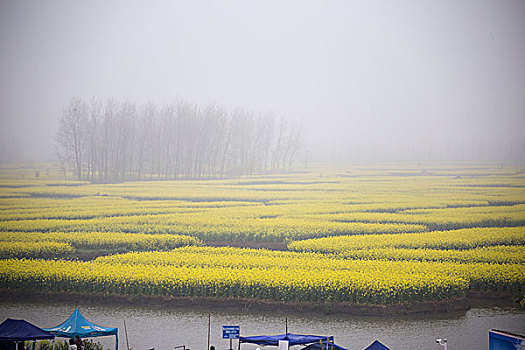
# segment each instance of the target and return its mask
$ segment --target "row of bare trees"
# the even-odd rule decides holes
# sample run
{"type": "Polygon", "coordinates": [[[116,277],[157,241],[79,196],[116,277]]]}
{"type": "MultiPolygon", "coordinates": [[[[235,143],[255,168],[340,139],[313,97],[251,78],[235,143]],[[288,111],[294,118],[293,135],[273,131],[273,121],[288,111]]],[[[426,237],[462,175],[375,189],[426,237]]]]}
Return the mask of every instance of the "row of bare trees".
{"type": "Polygon", "coordinates": [[[56,135],[56,146],[58,158],[65,174],[72,172],[76,179],[103,183],[130,180],[157,179],[203,179],[237,175],[249,175],[291,169],[302,147],[302,129],[299,123],[276,117],[272,114],[254,114],[240,109],[229,111],[218,103],[202,106],[183,100],[160,106],[152,101],[141,105],[128,102],[103,101],[93,98],[89,102],[75,96],[63,111],[56,135]]]}

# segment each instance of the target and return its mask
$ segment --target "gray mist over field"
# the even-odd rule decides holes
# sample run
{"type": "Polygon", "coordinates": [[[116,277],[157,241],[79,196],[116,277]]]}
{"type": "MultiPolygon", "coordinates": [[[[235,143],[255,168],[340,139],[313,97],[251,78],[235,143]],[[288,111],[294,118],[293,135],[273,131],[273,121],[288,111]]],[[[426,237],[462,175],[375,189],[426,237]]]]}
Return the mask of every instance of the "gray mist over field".
{"type": "Polygon", "coordinates": [[[216,102],[231,110],[241,107],[254,113],[271,113],[303,123],[306,157],[311,161],[494,161],[504,163],[525,163],[525,0],[365,1],[13,1],[0,0],[0,162],[54,160],[54,137],[62,110],[67,107],[72,97],[110,99],[141,104],[151,100],[162,105],[180,97],[203,106],[216,102]]]}

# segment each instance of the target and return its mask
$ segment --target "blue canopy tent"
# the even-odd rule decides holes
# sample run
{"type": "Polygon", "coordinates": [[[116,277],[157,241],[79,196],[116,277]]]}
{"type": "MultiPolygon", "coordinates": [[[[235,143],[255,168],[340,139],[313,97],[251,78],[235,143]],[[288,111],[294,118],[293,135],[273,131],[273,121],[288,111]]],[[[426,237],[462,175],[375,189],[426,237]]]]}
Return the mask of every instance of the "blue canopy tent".
{"type": "Polygon", "coordinates": [[[327,342],[326,339],[323,341],[313,343],[303,348],[302,350],[348,350],[344,348],[337,345],[332,342],[327,342]]]}
{"type": "Polygon", "coordinates": [[[365,349],[366,350],[389,350],[389,348],[388,348],[377,340],[375,340],[370,346],[365,349]]]}
{"type": "Polygon", "coordinates": [[[269,336],[261,335],[263,336],[239,337],[239,347],[241,343],[251,343],[263,346],[270,345],[279,346],[279,340],[286,340],[289,342],[289,346],[298,345],[306,345],[314,343],[324,342],[328,341],[333,343],[333,336],[325,336],[305,335],[301,335],[288,333],[279,335],[269,336]]]}
{"type": "Polygon", "coordinates": [[[18,343],[23,341],[30,340],[51,339],[55,336],[30,323],[24,320],[11,319],[7,318],[0,326],[0,342],[15,342],[15,349],[18,349],[18,343]]]}
{"type": "Polygon", "coordinates": [[[506,350],[525,349],[525,336],[511,333],[509,332],[492,329],[489,332],[489,350],[506,350]]]}
{"type": "Polygon", "coordinates": [[[77,307],[72,315],[63,323],[53,328],[45,328],[44,330],[49,332],[55,336],[72,338],[78,335],[80,338],[89,337],[109,336],[114,335],[116,340],[115,350],[118,350],[118,328],[114,327],[104,327],[96,325],[86,320],[77,307]]]}

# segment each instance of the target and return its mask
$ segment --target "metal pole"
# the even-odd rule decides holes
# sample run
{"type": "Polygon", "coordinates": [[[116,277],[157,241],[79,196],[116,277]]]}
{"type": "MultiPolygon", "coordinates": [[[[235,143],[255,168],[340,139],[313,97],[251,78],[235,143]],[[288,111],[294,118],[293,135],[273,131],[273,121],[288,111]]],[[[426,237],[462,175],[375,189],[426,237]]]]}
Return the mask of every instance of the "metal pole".
{"type": "Polygon", "coordinates": [[[128,337],[126,323],[124,319],[124,326],[125,330],[126,342],[127,348],[125,349],[130,350],[129,346],[128,337]]]}
{"type": "MultiPolygon", "coordinates": [[[[211,320],[211,316],[209,313],[208,318],[208,335],[207,350],[211,349],[210,348],[210,336],[211,320]]],[[[231,349],[231,346],[230,347],[231,349]]]]}

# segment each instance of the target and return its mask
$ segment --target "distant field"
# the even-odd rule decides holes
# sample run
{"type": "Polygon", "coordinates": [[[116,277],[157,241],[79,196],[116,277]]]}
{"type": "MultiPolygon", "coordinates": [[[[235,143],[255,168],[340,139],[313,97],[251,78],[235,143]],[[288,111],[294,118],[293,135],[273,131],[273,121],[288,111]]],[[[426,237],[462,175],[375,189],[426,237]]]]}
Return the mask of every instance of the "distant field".
{"type": "Polygon", "coordinates": [[[461,298],[469,291],[504,291],[522,299],[525,291],[525,173],[522,169],[481,164],[469,165],[426,164],[422,165],[386,166],[314,167],[291,173],[217,180],[189,181],[145,181],[102,185],[67,180],[49,165],[36,168],[15,166],[0,168],[0,289],[16,289],[151,295],[253,298],[286,301],[388,304],[461,298]],[[226,246],[280,248],[288,251],[213,247],[226,246]],[[80,256],[85,261],[70,261],[80,256]]]}

